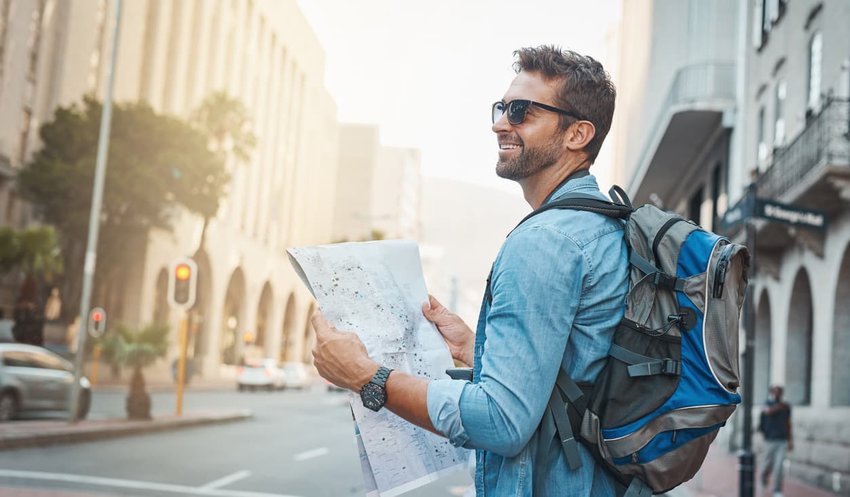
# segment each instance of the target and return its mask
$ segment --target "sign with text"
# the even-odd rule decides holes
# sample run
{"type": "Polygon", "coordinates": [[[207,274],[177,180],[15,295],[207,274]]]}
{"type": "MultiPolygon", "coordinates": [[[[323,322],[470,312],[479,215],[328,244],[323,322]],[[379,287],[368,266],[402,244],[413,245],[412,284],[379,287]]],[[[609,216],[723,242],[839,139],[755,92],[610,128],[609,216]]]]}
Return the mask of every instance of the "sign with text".
{"type": "Polygon", "coordinates": [[[758,199],[756,206],[755,216],[764,219],[802,227],[812,228],[822,230],[826,228],[827,220],[826,215],[822,212],[816,210],[801,208],[797,206],[786,204],[764,199],[758,199]]]}

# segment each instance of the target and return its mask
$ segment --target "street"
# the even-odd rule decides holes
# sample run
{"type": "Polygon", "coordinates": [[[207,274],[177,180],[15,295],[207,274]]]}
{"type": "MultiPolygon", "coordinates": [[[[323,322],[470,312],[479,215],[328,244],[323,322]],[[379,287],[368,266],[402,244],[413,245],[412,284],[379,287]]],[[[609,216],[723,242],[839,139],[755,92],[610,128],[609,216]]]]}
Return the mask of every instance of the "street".
{"type": "MultiPolygon", "coordinates": [[[[0,452],[0,495],[25,497],[211,495],[223,497],[276,496],[309,497],[364,495],[363,485],[346,394],[318,389],[299,391],[239,393],[235,391],[195,392],[190,388],[183,402],[186,412],[220,408],[252,410],[254,417],[247,421],[77,444],[14,450],[0,452]]],[[[460,496],[470,477],[461,471],[405,495],[415,497],[460,496]]],[[[95,391],[90,418],[113,418],[123,416],[125,392],[117,391],[95,391]]],[[[151,393],[154,413],[170,414],[174,412],[175,394],[151,393]]]]}

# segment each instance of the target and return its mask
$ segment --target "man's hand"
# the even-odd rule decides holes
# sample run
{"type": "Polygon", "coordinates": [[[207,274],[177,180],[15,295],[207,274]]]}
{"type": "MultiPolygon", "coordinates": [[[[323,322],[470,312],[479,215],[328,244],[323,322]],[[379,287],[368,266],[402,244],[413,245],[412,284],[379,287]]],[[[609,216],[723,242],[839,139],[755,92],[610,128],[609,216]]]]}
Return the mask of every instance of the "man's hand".
{"type": "Polygon", "coordinates": [[[473,362],[474,334],[459,316],[451,312],[434,297],[429,294],[429,302],[423,304],[422,311],[424,316],[435,325],[445,340],[454,359],[471,366],[473,362]]]}
{"type": "Polygon", "coordinates": [[[340,387],[354,391],[359,392],[362,386],[371,380],[378,368],[378,364],[369,358],[365,347],[357,335],[351,332],[339,331],[326,320],[320,311],[316,311],[311,318],[316,335],[316,342],[313,349],[314,363],[319,373],[323,378],[340,387]]]}

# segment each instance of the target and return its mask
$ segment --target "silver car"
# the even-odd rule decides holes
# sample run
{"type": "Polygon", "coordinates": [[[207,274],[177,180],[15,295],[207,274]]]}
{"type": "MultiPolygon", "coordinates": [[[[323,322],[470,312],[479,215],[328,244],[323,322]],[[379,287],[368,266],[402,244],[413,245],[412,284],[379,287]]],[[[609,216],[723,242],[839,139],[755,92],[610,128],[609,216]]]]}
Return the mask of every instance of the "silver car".
{"type": "MultiPolygon", "coordinates": [[[[74,379],[73,365],[58,355],[43,348],[29,345],[13,343],[0,343],[0,421],[8,421],[23,411],[67,411],[74,379]]],[[[91,398],[90,382],[83,376],[80,381],[79,418],[83,418],[88,414],[91,398]]]]}

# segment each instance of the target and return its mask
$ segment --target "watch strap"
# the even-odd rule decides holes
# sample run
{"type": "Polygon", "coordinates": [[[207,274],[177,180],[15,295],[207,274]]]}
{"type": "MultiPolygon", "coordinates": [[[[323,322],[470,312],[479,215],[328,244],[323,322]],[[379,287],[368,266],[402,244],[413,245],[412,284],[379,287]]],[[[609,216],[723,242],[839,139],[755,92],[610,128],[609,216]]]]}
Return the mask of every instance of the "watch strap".
{"type": "Polygon", "coordinates": [[[382,388],[385,388],[386,383],[388,379],[389,375],[393,370],[384,366],[379,366],[378,370],[370,381],[370,383],[376,384],[382,388]]]}

